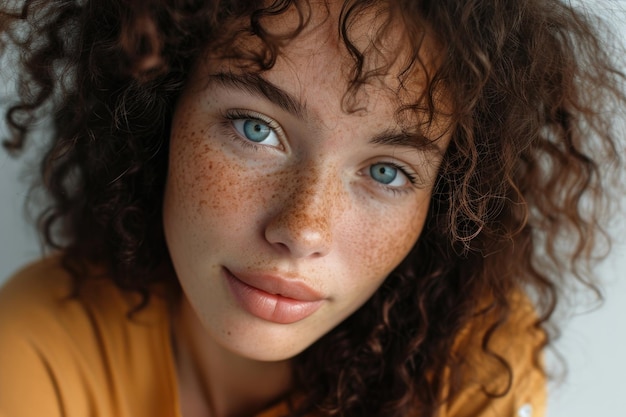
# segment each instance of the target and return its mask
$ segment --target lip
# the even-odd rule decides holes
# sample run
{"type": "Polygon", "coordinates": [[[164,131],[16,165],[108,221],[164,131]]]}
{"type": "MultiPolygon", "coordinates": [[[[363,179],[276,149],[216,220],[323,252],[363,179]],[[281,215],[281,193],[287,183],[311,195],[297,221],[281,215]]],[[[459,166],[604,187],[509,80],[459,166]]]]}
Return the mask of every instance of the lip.
{"type": "Polygon", "coordinates": [[[311,315],[320,308],[324,300],[324,296],[300,281],[262,273],[232,272],[223,266],[222,272],[235,299],[247,312],[259,318],[272,322],[282,324],[289,324],[302,320],[311,315]]]}

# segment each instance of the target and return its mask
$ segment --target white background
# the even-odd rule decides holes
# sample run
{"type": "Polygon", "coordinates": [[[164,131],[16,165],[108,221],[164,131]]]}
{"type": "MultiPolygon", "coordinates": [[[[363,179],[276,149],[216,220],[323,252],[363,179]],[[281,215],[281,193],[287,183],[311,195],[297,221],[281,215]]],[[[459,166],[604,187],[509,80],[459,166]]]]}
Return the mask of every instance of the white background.
{"type": "MultiPolygon", "coordinates": [[[[602,307],[592,312],[580,315],[565,324],[563,337],[556,346],[566,359],[569,372],[564,382],[550,384],[549,417],[626,417],[626,313],[626,237],[626,220],[617,218],[613,232],[616,242],[611,255],[601,266],[597,273],[605,279],[604,293],[606,300],[602,307]]],[[[35,152],[30,152],[16,160],[0,150],[0,283],[14,271],[26,262],[39,256],[40,249],[33,227],[25,220],[23,204],[28,189],[27,182],[36,168],[32,162],[35,152]]],[[[585,6],[611,16],[611,23],[617,30],[620,40],[626,39],[626,0],[608,1],[582,1],[585,6]]],[[[0,92],[10,84],[11,70],[3,67],[0,80],[0,92]]],[[[549,367],[554,368],[554,360],[549,358],[549,367]]]]}

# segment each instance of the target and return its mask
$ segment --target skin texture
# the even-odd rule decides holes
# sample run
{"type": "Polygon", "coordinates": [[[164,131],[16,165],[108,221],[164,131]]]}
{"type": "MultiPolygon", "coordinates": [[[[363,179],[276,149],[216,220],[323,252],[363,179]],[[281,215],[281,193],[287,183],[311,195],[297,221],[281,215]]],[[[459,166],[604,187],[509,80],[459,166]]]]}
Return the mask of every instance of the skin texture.
{"type": "MultiPolygon", "coordinates": [[[[220,402],[228,383],[220,382],[220,387],[204,388],[220,369],[232,376],[242,369],[240,376],[255,385],[249,374],[253,369],[268,390],[278,394],[288,388],[288,362],[365,303],[416,242],[423,227],[445,139],[429,150],[373,142],[376,137],[402,131],[395,114],[403,100],[416,100],[419,90],[404,97],[394,93],[394,76],[388,76],[376,81],[379,85],[363,88],[357,96],[359,111],[347,112],[342,105],[349,78],[338,63],[350,61],[345,51],[336,41],[336,28],[333,19],[321,19],[308,26],[302,34],[288,45],[272,69],[261,74],[263,78],[291,95],[303,107],[301,113],[287,111],[263,95],[217,81],[210,74],[240,72],[233,63],[208,56],[198,64],[178,104],[172,124],[169,169],[164,200],[164,226],[171,257],[184,293],[178,316],[175,346],[186,360],[179,362],[181,390],[204,392],[214,408],[229,409],[228,402],[220,402]],[[303,283],[321,296],[321,304],[310,316],[285,325],[260,318],[241,308],[223,273],[224,268],[236,273],[270,274],[283,280],[303,283]],[[240,124],[229,120],[250,112],[275,127],[275,141],[257,145],[246,138],[240,124]],[[383,163],[401,165],[408,175],[400,173],[390,185],[381,184],[371,176],[370,166],[383,163]]],[[[249,390],[258,408],[269,395],[259,395],[259,384],[249,390]]],[[[239,394],[246,389],[240,378],[230,378],[239,394]]]]}

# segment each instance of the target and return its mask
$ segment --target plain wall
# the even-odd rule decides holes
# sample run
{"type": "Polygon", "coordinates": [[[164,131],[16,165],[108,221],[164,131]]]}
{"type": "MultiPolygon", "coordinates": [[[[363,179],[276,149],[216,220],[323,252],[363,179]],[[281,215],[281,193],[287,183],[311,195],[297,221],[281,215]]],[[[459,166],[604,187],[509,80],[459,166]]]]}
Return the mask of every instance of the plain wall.
{"type": "MultiPolygon", "coordinates": [[[[563,338],[555,345],[568,362],[569,375],[563,384],[550,383],[549,417],[587,417],[591,416],[622,417],[626,415],[622,402],[626,393],[626,297],[626,239],[624,235],[626,223],[623,219],[617,219],[613,231],[617,241],[610,256],[601,266],[598,272],[605,280],[604,293],[606,297],[605,304],[597,310],[574,318],[564,328],[563,338]]],[[[0,150],[0,283],[23,264],[39,256],[40,250],[36,235],[24,216],[23,203],[27,193],[27,179],[36,169],[32,163],[33,151],[16,160],[11,158],[4,152],[0,150]]],[[[612,16],[612,24],[621,34],[619,39],[626,39],[626,0],[609,2],[595,1],[583,2],[589,7],[598,7],[612,16]]],[[[0,90],[10,87],[11,70],[1,67],[0,90]]],[[[555,362],[549,354],[547,364],[554,369],[555,362]]]]}

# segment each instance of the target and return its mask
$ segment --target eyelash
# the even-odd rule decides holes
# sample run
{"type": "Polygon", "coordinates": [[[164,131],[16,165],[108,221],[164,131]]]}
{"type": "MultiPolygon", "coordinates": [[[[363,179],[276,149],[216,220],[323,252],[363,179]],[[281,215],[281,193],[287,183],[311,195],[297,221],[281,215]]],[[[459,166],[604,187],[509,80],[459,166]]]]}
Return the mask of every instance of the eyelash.
{"type": "Polygon", "coordinates": [[[247,119],[254,120],[258,120],[266,124],[275,132],[281,142],[284,140],[284,134],[281,126],[276,121],[261,113],[249,110],[235,109],[225,111],[222,115],[223,119],[226,121],[225,126],[229,132],[231,137],[237,141],[242,145],[250,149],[258,150],[262,148],[271,148],[270,146],[258,144],[243,138],[240,135],[233,131],[232,123],[236,120],[247,119]]]}

